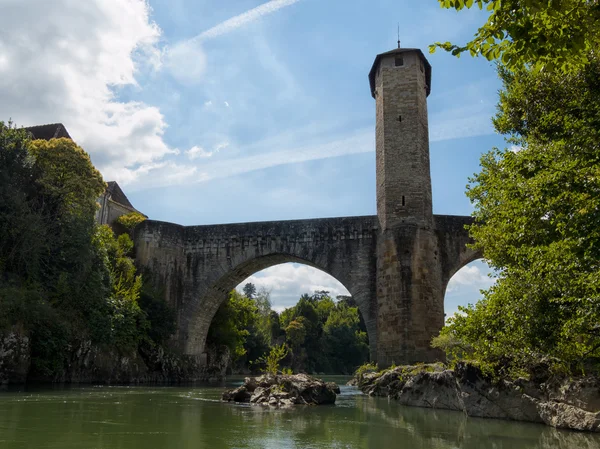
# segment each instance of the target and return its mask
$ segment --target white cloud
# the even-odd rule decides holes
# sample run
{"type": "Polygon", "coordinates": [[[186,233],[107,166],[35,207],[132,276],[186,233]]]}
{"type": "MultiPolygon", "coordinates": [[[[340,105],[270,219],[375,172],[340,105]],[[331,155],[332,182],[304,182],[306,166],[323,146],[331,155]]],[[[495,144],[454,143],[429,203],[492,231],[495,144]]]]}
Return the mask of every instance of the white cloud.
{"type": "Polygon", "coordinates": [[[493,284],[494,280],[488,276],[479,266],[470,264],[464,267],[455,274],[448,283],[447,290],[448,293],[458,290],[462,286],[474,286],[480,289],[486,288],[493,284]]]}
{"type": "Polygon", "coordinates": [[[213,105],[211,104],[213,104],[211,100],[207,101],[204,104],[204,106],[209,107],[213,105]]]}
{"type": "Polygon", "coordinates": [[[128,85],[137,86],[136,76],[138,69],[153,70],[160,66],[161,53],[158,47],[160,28],[150,20],[149,5],[143,0],[56,0],[3,1],[0,20],[0,117],[4,119],[11,117],[18,125],[25,126],[56,122],[64,123],[73,138],[91,154],[93,161],[106,178],[129,182],[154,168],[166,155],[178,153],[164,142],[163,137],[167,124],[158,108],[137,101],[118,101],[114,90],[128,85]]]}
{"type": "Polygon", "coordinates": [[[292,263],[287,263],[273,266],[254,274],[238,285],[237,290],[242,291],[244,285],[249,282],[255,284],[259,288],[263,287],[271,291],[271,298],[273,309],[279,312],[284,309],[295,305],[303,293],[312,294],[317,290],[324,290],[329,291],[330,295],[334,298],[338,295],[349,295],[349,293],[343,285],[330,275],[322,271],[307,265],[292,263]]]}
{"type": "Polygon", "coordinates": [[[197,146],[194,146],[185,152],[187,156],[190,160],[193,160],[199,158],[204,158],[212,156],[212,152],[207,151],[201,147],[197,146]]]}
{"type": "Polygon", "coordinates": [[[265,16],[273,13],[285,7],[290,6],[301,0],[272,0],[229,19],[203,32],[194,38],[193,41],[198,41],[210,39],[226,34],[249,23],[256,21],[265,16]]]}
{"type": "Polygon", "coordinates": [[[204,51],[200,44],[189,41],[181,41],[168,48],[165,53],[165,65],[176,80],[182,84],[189,85],[199,84],[203,79],[203,76],[206,69],[206,56],[204,51]]]}
{"type": "Polygon", "coordinates": [[[225,100],[224,104],[226,107],[230,107],[230,104],[226,101],[225,100]]]}
{"type": "Polygon", "coordinates": [[[474,304],[481,299],[481,295],[480,290],[487,289],[495,283],[495,278],[487,276],[493,270],[482,260],[477,260],[465,266],[454,275],[449,282],[446,290],[444,303],[446,316],[449,317],[455,314],[458,310],[458,306],[466,306],[469,304],[474,304]]]}
{"type": "Polygon", "coordinates": [[[208,158],[212,156],[228,146],[229,146],[229,142],[224,142],[216,145],[213,151],[208,151],[201,147],[195,146],[186,151],[185,153],[190,160],[194,160],[200,158],[208,158]]]}
{"type": "MultiPolygon", "coordinates": [[[[374,151],[373,130],[369,128],[360,130],[353,134],[340,137],[325,143],[317,142],[301,147],[292,146],[292,142],[305,140],[300,133],[285,133],[244,147],[234,148],[236,154],[251,154],[247,156],[239,156],[216,160],[209,160],[211,156],[221,149],[230,146],[228,142],[218,144],[209,152],[201,148],[188,150],[184,153],[192,161],[197,159],[197,170],[205,175],[194,179],[187,179],[181,178],[179,183],[176,178],[170,183],[161,184],[161,179],[153,174],[152,179],[152,186],[179,184],[187,184],[221,178],[225,178],[272,167],[334,157],[370,152],[374,151]],[[189,152],[193,150],[191,158],[189,152]]],[[[143,180],[128,188],[128,192],[147,187],[146,181],[143,180]]],[[[314,136],[305,135],[307,140],[314,136]]]]}
{"type": "Polygon", "coordinates": [[[513,145],[510,147],[510,151],[516,153],[522,150],[523,149],[522,146],[517,145],[513,145]]]}

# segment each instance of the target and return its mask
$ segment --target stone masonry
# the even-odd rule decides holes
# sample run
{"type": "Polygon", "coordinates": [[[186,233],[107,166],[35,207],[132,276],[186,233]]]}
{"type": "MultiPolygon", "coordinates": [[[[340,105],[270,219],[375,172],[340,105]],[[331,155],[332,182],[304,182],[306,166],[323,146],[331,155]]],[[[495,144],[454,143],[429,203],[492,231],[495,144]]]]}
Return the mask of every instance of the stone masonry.
{"type": "Polygon", "coordinates": [[[178,330],[172,342],[175,348],[202,361],[205,357],[205,342],[209,326],[218,308],[233,288],[253,273],[274,265],[287,262],[303,263],[325,271],[340,281],[353,296],[366,323],[370,344],[371,359],[381,366],[440,360],[444,355],[430,347],[430,342],[444,324],[444,294],[448,281],[461,267],[482,256],[465,245],[470,241],[464,225],[472,222],[470,217],[433,215],[429,157],[427,102],[431,81],[431,67],[421,51],[416,49],[396,49],[377,56],[369,76],[371,92],[376,101],[377,216],[352,217],[183,227],[177,224],[147,220],[135,229],[136,262],[163,292],[166,300],[177,312],[178,330]]]}

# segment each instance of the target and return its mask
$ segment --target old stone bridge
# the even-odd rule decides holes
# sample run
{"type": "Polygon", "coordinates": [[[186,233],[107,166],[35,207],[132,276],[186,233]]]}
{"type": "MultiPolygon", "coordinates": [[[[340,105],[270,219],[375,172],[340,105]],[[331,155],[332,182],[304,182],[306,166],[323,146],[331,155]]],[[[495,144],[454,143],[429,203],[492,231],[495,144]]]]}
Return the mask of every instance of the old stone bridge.
{"type": "Polygon", "coordinates": [[[148,269],[155,284],[163,289],[166,301],[177,310],[178,327],[174,343],[184,353],[204,359],[205,341],[210,324],[218,308],[232,289],[253,273],[274,265],[287,262],[300,262],[327,272],[341,282],[355,299],[366,323],[370,344],[371,359],[384,367],[390,364],[434,361],[444,356],[429,345],[444,323],[444,294],[448,281],[454,273],[481,255],[466,247],[469,238],[464,226],[472,221],[470,217],[433,215],[432,210],[426,97],[430,92],[431,67],[420,50],[399,48],[377,56],[369,76],[371,92],[376,101],[377,216],[368,216],[182,227],[172,223],[147,220],[136,228],[134,235],[137,265],[148,269]]]}

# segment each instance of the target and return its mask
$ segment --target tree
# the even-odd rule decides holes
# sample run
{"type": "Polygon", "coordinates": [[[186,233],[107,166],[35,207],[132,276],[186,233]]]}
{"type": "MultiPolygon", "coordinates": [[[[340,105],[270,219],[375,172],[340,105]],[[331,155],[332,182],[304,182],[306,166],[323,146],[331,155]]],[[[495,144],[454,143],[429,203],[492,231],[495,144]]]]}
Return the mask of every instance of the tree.
{"type": "Polygon", "coordinates": [[[105,224],[97,228],[93,241],[100,253],[110,277],[111,292],[107,299],[106,315],[110,320],[110,332],[108,341],[121,349],[135,349],[149,325],[138,303],[142,285],[142,276],[137,274],[133,259],[129,255],[133,249],[133,243],[128,234],[122,234],[116,238],[110,227],[105,224]]]}
{"type": "Polygon", "coordinates": [[[368,348],[366,332],[360,330],[359,325],[359,313],[357,307],[349,307],[344,303],[338,303],[328,316],[323,329],[323,344],[328,360],[333,371],[337,373],[351,373],[368,359],[368,348]]]}
{"type": "Polygon", "coordinates": [[[254,295],[255,295],[257,290],[255,285],[252,283],[246,283],[243,288],[243,293],[246,297],[250,299],[254,299],[254,295]]]}
{"type": "Polygon", "coordinates": [[[519,151],[495,149],[481,157],[482,171],[471,179],[467,194],[475,205],[475,224],[470,227],[471,234],[498,275],[497,283],[484,293],[484,299],[475,305],[460,309],[462,313],[451,318],[442,335],[456,347],[469,348],[473,357],[483,361],[515,367],[524,367],[532,359],[547,355],[556,358],[560,366],[568,371],[600,359],[600,205],[600,65],[595,57],[584,68],[567,76],[526,70],[500,71],[504,82],[498,113],[494,121],[497,130],[509,134],[521,147],[519,151]]]}
{"type": "Polygon", "coordinates": [[[25,130],[16,128],[10,123],[0,122],[0,236],[0,272],[7,273],[17,273],[33,281],[39,271],[46,243],[46,229],[43,223],[43,216],[36,206],[37,202],[37,193],[36,184],[40,173],[34,168],[34,161],[28,150],[30,141],[25,130]]]}
{"type": "Polygon", "coordinates": [[[97,207],[97,199],[104,191],[106,186],[99,171],[93,166],[88,154],[70,139],[65,138],[46,140],[34,140],[31,144],[29,150],[35,161],[35,165],[40,168],[41,174],[39,182],[45,196],[52,199],[57,207],[56,212],[60,214],[93,220],[97,207]]]}
{"type": "Polygon", "coordinates": [[[600,3],[596,0],[438,0],[441,8],[460,10],[471,8],[476,5],[480,9],[486,8],[490,13],[488,19],[477,31],[472,40],[461,46],[448,42],[442,43],[438,42],[430,46],[430,52],[434,52],[436,48],[441,48],[457,56],[467,51],[473,56],[481,55],[490,60],[499,60],[510,70],[526,67],[532,67],[537,71],[541,70],[550,71],[558,69],[564,72],[577,71],[588,62],[589,53],[600,46],[600,3]]]}
{"type": "Polygon", "coordinates": [[[245,296],[240,294],[234,289],[230,294],[228,299],[221,305],[213,319],[207,335],[207,344],[216,346],[225,345],[229,347],[233,362],[247,353],[245,344],[249,336],[251,335],[248,329],[257,319],[257,308],[254,302],[245,296]]]}
{"type": "Polygon", "coordinates": [[[306,321],[304,317],[298,317],[298,318],[290,322],[286,329],[286,336],[292,348],[296,349],[300,349],[303,345],[305,341],[307,334],[307,330],[305,325],[305,321],[306,321]]]}

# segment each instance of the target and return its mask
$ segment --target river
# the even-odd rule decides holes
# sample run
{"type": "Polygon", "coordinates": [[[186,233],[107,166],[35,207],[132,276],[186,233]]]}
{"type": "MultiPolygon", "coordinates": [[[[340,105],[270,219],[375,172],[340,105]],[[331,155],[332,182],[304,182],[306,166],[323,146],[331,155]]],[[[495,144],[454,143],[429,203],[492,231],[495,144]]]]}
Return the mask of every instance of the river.
{"type": "MultiPolygon", "coordinates": [[[[600,449],[600,436],[554,429],[542,425],[470,418],[466,418],[463,413],[405,407],[381,398],[370,398],[361,394],[356,388],[343,386],[335,406],[298,407],[291,409],[271,409],[258,406],[236,405],[218,401],[225,385],[202,385],[183,387],[113,386],[57,388],[25,388],[0,392],[0,448],[150,449],[289,448],[347,448],[452,449],[456,448],[531,449],[600,449]]],[[[228,386],[239,385],[241,381],[229,381],[228,386]]],[[[339,378],[335,379],[341,384],[346,380],[339,378]]]]}

